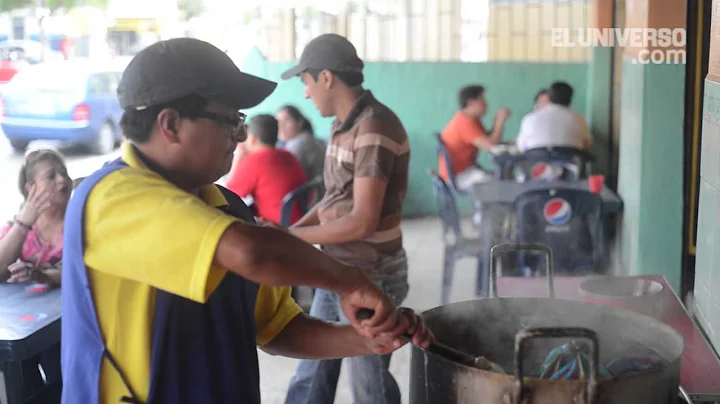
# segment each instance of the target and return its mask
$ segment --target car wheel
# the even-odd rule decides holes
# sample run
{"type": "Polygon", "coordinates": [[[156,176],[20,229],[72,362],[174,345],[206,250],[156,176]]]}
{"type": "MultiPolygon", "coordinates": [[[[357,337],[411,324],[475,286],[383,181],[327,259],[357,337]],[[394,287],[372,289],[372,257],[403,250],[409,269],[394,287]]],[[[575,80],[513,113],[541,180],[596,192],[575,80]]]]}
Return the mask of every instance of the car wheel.
{"type": "Polygon", "coordinates": [[[26,150],[29,144],[29,142],[25,141],[17,141],[15,140],[10,142],[12,147],[16,152],[20,153],[24,153],[26,150]]]}
{"type": "Polygon", "coordinates": [[[113,127],[110,122],[105,122],[99,131],[96,137],[90,145],[90,151],[94,154],[107,154],[113,151],[115,147],[115,132],[113,127]]]}

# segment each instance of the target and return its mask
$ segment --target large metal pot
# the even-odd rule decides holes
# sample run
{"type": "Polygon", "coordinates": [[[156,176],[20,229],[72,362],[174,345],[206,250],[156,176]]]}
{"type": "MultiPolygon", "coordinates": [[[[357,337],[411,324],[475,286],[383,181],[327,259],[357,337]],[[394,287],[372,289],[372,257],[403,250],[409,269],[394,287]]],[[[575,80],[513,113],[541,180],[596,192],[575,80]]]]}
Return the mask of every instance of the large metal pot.
{"type": "Polygon", "coordinates": [[[547,246],[533,245],[503,245],[494,247],[491,256],[490,299],[468,301],[443,306],[424,312],[422,316],[439,341],[474,355],[482,356],[501,365],[510,375],[494,373],[461,365],[413,346],[411,365],[410,402],[414,404],[490,403],[506,404],[517,403],[596,403],[640,404],[645,403],[676,403],[680,374],[680,360],[684,347],[683,338],[670,327],[650,317],[629,311],[575,301],[553,299],[551,252],[547,246]],[[528,249],[546,252],[550,298],[496,298],[496,254],[517,249],[528,249]],[[541,364],[551,349],[577,338],[587,340],[591,347],[591,368],[589,377],[584,380],[552,381],[538,379],[541,364]],[[597,364],[628,356],[646,356],[659,356],[665,360],[663,366],[647,371],[630,375],[603,379],[598,377],[597,364]]]}

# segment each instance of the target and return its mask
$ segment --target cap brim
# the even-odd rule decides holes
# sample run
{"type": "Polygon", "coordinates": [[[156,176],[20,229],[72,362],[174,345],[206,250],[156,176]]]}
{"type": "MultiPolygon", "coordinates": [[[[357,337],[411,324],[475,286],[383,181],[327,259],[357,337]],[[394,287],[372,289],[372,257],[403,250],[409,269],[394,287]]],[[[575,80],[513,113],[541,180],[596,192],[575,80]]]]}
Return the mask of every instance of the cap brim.
{"type": "Polygon", "coordinates": [[[213,94],[199,94],[211,100],[232,109],[244,109],[251,108],[259,104],[269,96],[273,92],[277,85],[277,83],[244,73],[240,73],[240,76],[236,79],[229,81],[227,85],[221,93],[213,94]]]}
{"type": "Polygon", "coordinates": [[[282,80],[286,80],[296,76],[298,76],[303,73],[307,69],[303,66],[299,64],[288,70],[281,75],[282,80]]]}

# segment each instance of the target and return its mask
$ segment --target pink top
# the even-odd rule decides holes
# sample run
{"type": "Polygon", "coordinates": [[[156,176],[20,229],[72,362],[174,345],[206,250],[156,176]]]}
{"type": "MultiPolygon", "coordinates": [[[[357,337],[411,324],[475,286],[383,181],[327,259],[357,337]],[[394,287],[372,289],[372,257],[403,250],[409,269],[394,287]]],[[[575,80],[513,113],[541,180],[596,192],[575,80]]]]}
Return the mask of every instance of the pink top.
{"type": "MultiPolygon", "coordinates": [[[[37,237],[34,229],[27,232],[25,240],[23,244],[20,258],[24,261],[36,265],[48,264],[53,265],[61,261],[63,245],[62,241],[57,245],[48,245],[41,243],[37,237]]],[[[9,223],[4,226],[0,227],[0,241],[9,231],[13,225],[12,223],[9,223]]]]}

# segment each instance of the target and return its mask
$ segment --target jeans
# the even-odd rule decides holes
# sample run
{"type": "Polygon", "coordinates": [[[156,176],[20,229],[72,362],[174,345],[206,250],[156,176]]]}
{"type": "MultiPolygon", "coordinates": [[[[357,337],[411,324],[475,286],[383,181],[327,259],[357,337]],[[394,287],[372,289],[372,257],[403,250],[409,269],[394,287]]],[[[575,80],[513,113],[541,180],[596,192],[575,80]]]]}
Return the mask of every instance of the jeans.
{"type": "MultiPolygon", "coordinates": [[[[391,354],[385,355],[370,355],[346,358],[349,369],[349,376],[354,404],[401,404],[401,394],[397,383],[389,370],[391,354]]],[[[285,404],[333,404],[341,367],[342,359],[332,360],[300,360],[296,373],[290,383],[285,404]]],[[[339,296],[333,292],[317,289],[313,301],[310,315],[329,321],[337,321],[348,324],[340,305],[339,296]]],[[[398,278],[375,281],[392,299],[395,305],[399,305],[407,295],[407,272],[403,271],[404,275],[398,278]]],[[[406,268],[407,263],[403,256],[403,262],[406,268]]]]}

